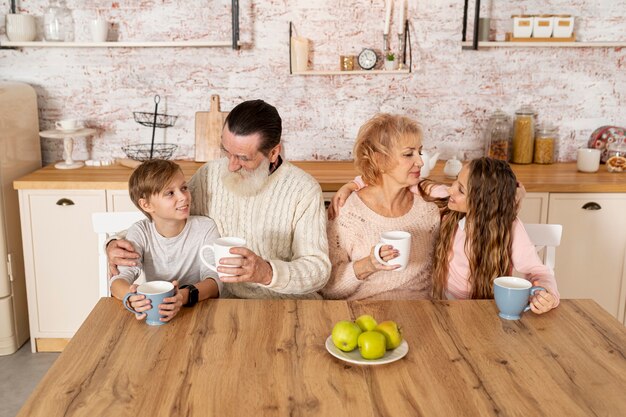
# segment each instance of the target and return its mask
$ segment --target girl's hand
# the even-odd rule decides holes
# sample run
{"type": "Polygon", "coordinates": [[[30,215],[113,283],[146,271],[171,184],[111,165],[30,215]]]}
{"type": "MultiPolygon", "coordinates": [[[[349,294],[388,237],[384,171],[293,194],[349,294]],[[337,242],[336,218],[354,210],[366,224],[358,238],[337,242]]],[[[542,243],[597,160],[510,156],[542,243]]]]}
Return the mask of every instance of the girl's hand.
{"type": "MultiPolygon", "coordinates": [[[[145,319],[147,315],[144,312],[151,309],[150,299],[148,301],[144,295],[136,295],[129,297],[128,302],[131,308],[136,312],[135,317],[137,320],[141,320],[145,319]]],[[[136,284],[132,284],[129,289],[129,292],[136,293],[138,285],[136,284]]]]}
{"type": "Polygon", "coordinates": [[[545,313],[549,311],[553,308],[555,300],[554,296],[547,292],[542,290],[535,292],[530,301],[530,306],[532,311],[537,314],[541,314],[545,313]]]}
{"type": "Polygon", "coordinates": [[[178,282],[179,281],[175,280],[171,282],[174,286],[176,291],[174,296],[163,299],[163,303],[158,306],[160,315],[165,316],[160,318],[160,321],[167,322],[173,319],[180,310],[183,304],[183,297],[178,288],[178,282]]]}
{"type": "Polygon", "coordinates": [[[357,190],[357,186],[354,182],[350,182],[345,184],[336,192],[331,201],[331,203],[328,209],[328,219],[332,220],[338,216],[340,208],[342,207],[347,199],[351,194],[353,192],[357,190]]]}

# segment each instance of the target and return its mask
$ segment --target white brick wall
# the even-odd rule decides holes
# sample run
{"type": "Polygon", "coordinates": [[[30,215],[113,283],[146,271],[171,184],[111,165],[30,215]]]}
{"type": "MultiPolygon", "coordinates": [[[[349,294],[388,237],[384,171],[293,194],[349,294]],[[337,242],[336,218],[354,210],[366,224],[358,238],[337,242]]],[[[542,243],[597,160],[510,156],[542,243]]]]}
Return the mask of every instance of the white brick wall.
{"type": "MultiPolygon", "coordinates": [[[[361,123],[378,111],[408,114],[424,124],[426,148],[457,149],[463,158],[482,155],[482,132],[489,114],[499,108],[511,114],[523,103],[532,103],[542,121],[551,121],[560,128],[559,160],[573,160],[576,148],[585,144],[591,131],[604,124],[626,125],[626,48],[487,49],[476,52],[460,50],[463,4],[462,0],[409,0],[409,17],[413,38],[413,71],[410,75],[301,77],[288,75],[288,22],[293,20],[299,34],[312,40],[314,68],[337,68],[340,54],[356,54],[364,47],[381,48],[385,0],[241,0],[241,40],[248,45],[236,52],[229,48],[37,49],[0,50],[0,79],[26,81],[36,88],[39,98],[41,129],[51,128],[56,119],[76,117],[101,130],[95,138],[76,140],[75,159],[122,157],[121,145],[148,142],[152,131],[133,122],[132,111],[153,111],[153,94],[162,96],[160,110],[180,117],[174,127],[157,131],[157,141],[179,144],[176,159],[193,159],[195,111],[208,110],[210,94],[220,94],[224,111],[246,99],[261,98],[275,105],[284,119],[285,156],[298,160],[327,159],[350,159],[353,140],[361,123]]],[[[204,39],[230,40],[230,0],[74,1],[66,2],[73,11],[77,41],[90,40],[86,22],[100,13],[114,23],[120,41],[204,39]]],[[[511,31],[510,14],[570,13],[576,16],[577,39],[587,41],[626,41],[626,0],[526,0],[514,2],[484,1],[482,15],[492,17],[492,27],[500,32],[511,31]]],[[[62,158],[62,141],[42,139],[44,161],[51,162],[62,158]]],[[[22,12],[37,15],[40,27],[47,0],[18,1],[22,12]]],[[[0,11],[9,10],[8,1],[0,1],[0,11]]],[[[474,7],[470,2],[470,21],[474,7]]]]}

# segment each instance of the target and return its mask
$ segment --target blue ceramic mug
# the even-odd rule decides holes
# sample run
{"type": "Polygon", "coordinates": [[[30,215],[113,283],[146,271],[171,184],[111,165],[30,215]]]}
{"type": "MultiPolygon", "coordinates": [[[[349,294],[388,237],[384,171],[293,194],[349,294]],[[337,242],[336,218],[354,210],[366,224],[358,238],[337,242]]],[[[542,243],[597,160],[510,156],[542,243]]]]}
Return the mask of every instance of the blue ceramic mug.
{"type": "MultiPolygon", "coordinates": [[[[144,312],[147,314],[146,321],[147,325],[160,325],[168,323],[158,320],[162,317],[159,313],[158,306],[163,303],[163,299],[174,296],[176,291],[174,286],[171,282],[165,281],[149,281],[138,286],[136,294],[138,295],[145,295],[146,299],[150,300],[151,308],[144,312]]],[[[123,300],[123,304],[126,309],[136,314],[140,314],[131,308],[128,302],[129,297],[135,295],[135,293],[127,293],[123,300]]]]}
{"type": "Polygon", "coordinates": [[[509,320],[519,320],[522,312],[530,311],[530,297],[538,290],[545,290],[545,288],[537,286],[533,286],[528,280],[515,277],[499,277],[494,280],[494,296],[496,304],[499,310],[499,317],[509,320]]]}

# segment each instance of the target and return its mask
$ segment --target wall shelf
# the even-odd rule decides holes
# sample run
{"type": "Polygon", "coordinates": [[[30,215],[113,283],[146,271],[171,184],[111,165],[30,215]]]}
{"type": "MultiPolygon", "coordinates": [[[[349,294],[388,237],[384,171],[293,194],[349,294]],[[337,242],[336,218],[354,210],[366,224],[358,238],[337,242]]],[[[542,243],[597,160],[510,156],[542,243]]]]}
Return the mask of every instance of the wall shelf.
{"type": "Polygon", "coordinates": [[[22,42],[1,41],[0,47],[5,48],[14,48],[18,47],[35,48],[139,48],[162,47],[232,47],[232,43],[228,41],[188,40],[190,41],[152,41],[138,42],[134,41],[122,42],[50,42],[44,41],[22,42]]]}
{"type": "Polygon", "coordinates": [[[407,69],[391,70],[354,70],[350,71],[328,70],[312,70],[300,72],[293,72],[292,75],[297,76],[312,76],[335,75],[376,75],[385,74],[389,75],[400,74],[409,74],[411,70],[407,69]]]}
{"type": "MultiPolygon", "coordinates": [[[[477,43],[479,48],[542,48],[549,47],[572,48],[617,48],[626,47],[626,41],[615,41],[611,42],[607,41],[587,42],[548,42],[550,41],[542,42],[509,42],[505,41],[493,42],[491,41],[487,42],[481,41],[477,43]]],[[[472,42],[462,42],[462,46],[472,48],[473,44],[472,42]]]]}

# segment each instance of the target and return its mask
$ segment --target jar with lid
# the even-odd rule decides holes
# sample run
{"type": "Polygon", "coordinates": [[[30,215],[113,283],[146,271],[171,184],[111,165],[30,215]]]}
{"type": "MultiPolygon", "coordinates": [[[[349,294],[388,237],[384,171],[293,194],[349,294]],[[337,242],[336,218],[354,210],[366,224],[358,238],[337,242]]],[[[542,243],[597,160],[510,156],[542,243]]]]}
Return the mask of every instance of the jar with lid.
{"type": "Polygon", "coordinates": [[[626,142],[620,143],[615,142],[610,144],[607,149],[607,154],[606,167],[609,172],[622,172],[626,171],[626,142]]]}
{"type": "Polygon", "coordinates": [[[498,109],[490,118],[487,129],[485,133],[485,155],[488,157],[509,162],[510,158],[511,150],[510,120],[506,113],[499,110],[498,109]]]}
{"type": "Polygon", "coordinates": [[[534,118],[535,114],[530,106],[523,106],[518,110],[516,111],[513,129],[512,150],[511,162],[518,164],[527,164],[532,163],[533,159],[534,141],[535,130],[534,127],[534,118]]]}
{"type": "Polygon", "coordinates": [[[534,163],[539,164],[552,164],[554,161],[557,130],[552,124],[542,124],[538,126],[535,138],[534,149],[534,163]]]}
{"type": "Polygon", "coordinates": [[[47,41],[74,41],[74,23],[71,10],[67,8],[65,0],[51,0],[48,7],[44,13],[44,39],[47,41]]]}

